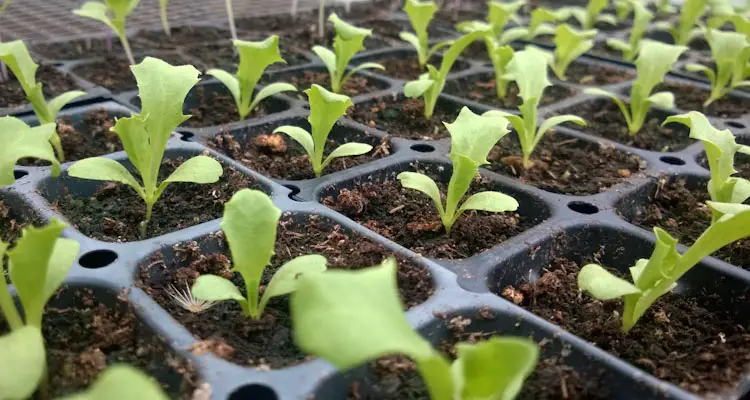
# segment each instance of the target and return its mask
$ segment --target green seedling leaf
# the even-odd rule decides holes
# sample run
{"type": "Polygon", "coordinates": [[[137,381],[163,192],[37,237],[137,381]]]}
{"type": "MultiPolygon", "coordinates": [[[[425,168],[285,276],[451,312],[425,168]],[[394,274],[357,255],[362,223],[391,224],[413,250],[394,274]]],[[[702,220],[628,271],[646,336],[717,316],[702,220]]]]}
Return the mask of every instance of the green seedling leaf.
{"type": "Polygon", "coordinates": [[[192,293],[197,299],[207,301],[220,301],[233,300],[239,302],[248,318],[258,319],[262,316],[266,305],[270,298],[290,293],[295,290],[298,276],[325,272],[326,265],[325,258],[318,255],[300,256],[284,264],[273,276],[261,298],[260,293],[260,285],[264,270],[269,265],[274,252],[277,224],[282,213],[265,193],[256,190],[244,189],[236,193],[226,204],[221,225],[230,249],[233,262],[233,270],[239,272],[245,283],[246,297],[227,279],[212,275],[201,275],[193,284],[192,293]]]}
{"type": "Polygon", "coordinates": [[[563,21],[574,18],[584,30],[588,30],[593,29],[598,22],[602,22],[614,25],[616,24],[616,20],[614,16],[601,13],[609,6],[609,0],[590,0],[585,9],[581,7],[576,6],[560,7],[555,13],[557,16],[558,20],[563,21]]]}
{"type": "Polygon", "coordinates": [[[429,42],[428,27],[438,9],[437,5],[432,1],[407,0],[403,9],[409,18],[414,33],[406,32],[401,32],[400,37],[414,47],[417,52],[420,67],[424,68],[430,57],[436,51],[437,45],[432,50],[429,46],[429,42]]]}
{"type": "Polygon", "coordinates": [[[158,383],[135,368],[125,365],[115,365],[106,369],[97,379],[92,386],[82,393],[66,397],[65,400],[108,400],[112,399],[129,400],[168,400],[169,398],[162,390],[158,383]]]}
{"type": "Polygon", "coordinates": [[[403,354],[415,361],[432,399],[441,400],[466,399],[512,399],[519,391],[523,381],[533,370],[539,351],[532,342],[522,339],[495,337],[477,344],[458,344],[458,359],[452,365],[411,327],[403,312],[397,289],[395,259],[388,259],[380,266],[357,271],[335,270],[322,274],[306,275],[301,278],[296,292],[292,293],[291,310],[295,343],[306,352],[324,358],[340,369],[349,369],[379,357],[395,354],[403,354]]]}
{"type": "Polygon", "coordinates": [[[641,41],[649,25],[653,18],[653,14],[646,8],[646,6],[638,1],[630,0],[626,1],[632,4],[633,12],[633,26],[630,31],[630,37],[628,43],[622,41],[617,39],[607,39],[606,44],[613,49],[621,52],[624,60],[632,62],[638,53],[641,41]]]}
{"type": "Polygon", "coordinates": [[[317,177],[321,176],[323,169],[335,158],[360,155],[367,153],[373,148],[369,145],[355,142],[344,144],[333,151],[324,159],[325,148],[331,130],[340,117],[344,115],[348,107],[352,105],[351,99],[346,96],[330,92],[315,83],[311,88],[306,90],[310,106],[310,113],[308,120],[312,129],[311,133],[301,128],[293,126],[282,126],[275,129],[274,133],[281,132],[288,135],[302,146],[307,153],[313,169],[317,177]]]}
{"type": "Polygon", "coordinates": [[[687,46],[692,39],[696,37],[696,32],[701,31],[695,27],[699,27],[700,19],[705,13],[707,2],[707,0],[685,0],[682,5],[677,27],[668,26],[667,30],[672,36],[675,44],[681,46],[687,46]]]}
{"type": "Polygon", "coordinates": [[[747,74],[747,60],[750,55],[750,45],[745,34],[741,33],[716,30],[710,30],[711,34],[706,37],[711,49],[712,58],[716,66],[716,71],[699,64],[691,64],[686,67],[690,72],[701,72],[705,74],[711,83],[711,93],[709,97],[704,103],[704,107],[707,107],[715,101],[722,98],[734,88],[750,85],[750,81],[746,80],[747,74]]]}
{"type": "Polygon", "coordinates": [[[272,64],[285,62],[281,55],[278,45],[279,39],[277,35],[273,35],[264,40],[255,42],[238,40],[233,41],[239,55],[240,61],[239,66],[235,75],[219,69],[211,69],[205,73],[215,77],[225,85],[233,96],[240,116],[241,121],[248,116],[261,100],[279,92],[288,91],[297,91],[293,85],[286,83],[276,83],[265,86],[254,98],[254,92],[257,84],[265,70],[272,64]]]}
{"type": "Polygon", "coordinates": [[[636,294],[641,293],[637,287],[629,282],[614,275],[599,265],[595,264],[588,264],[581,268],[578,277],[578,286],[580,290],[589,292],[594,297],[601,300],[613,300],[631,294],[636,294]]]}
{"type": "Polygon", "coordinates": [[[488,3],[489,10],[487,17],[487,23],[491,25],[493,36],[499,39],[503,34],[503,32],[510,21],[517,19],[517,12],[526,4],[526,0],[519,0],[515,1],[509,2],[492,1],[488,3]]]}
{"type": "Polygon", "coordinates": [[[168,4],[168,0],[159,0],[160,14],[160,19],[164,30],[167,36],[171,36],[171,30],[169,24],[167,9],[168,4]]]}
{"type": "Polygon", "coordinates": [[[592,37],[595,37],[598,31],[594,29],[592,30],[578,31],[566,24],[562,24],[556,28],[554,42],[556,46],[555,48],[553,61],[551,67],[558,79],[567,80],[566,73],[568,66],[576,59],[595,46],[592,37]]]}
{"type": "Polygon", "coordinates": [[[482,116],[475,114],[467,107],[463,107],[454,123],[444,123],[451,135],[451,151],[449,155],[453,163],[453,173],[448,188],[445,206],[443,206],[441,196],[436,183],[430,178],[422,174],[411,172],[402,172],[397,177],[403,186],[427,194],[435,204],[447,233],[449,234],[453,225],[465,210],[481,210],[493,212],[515,211],[519,204],[510,197],[498,192],[484,192],[473,195],[459,208],[459,203],[466,193],[480,166],[488,163],[487,156],[496,143],[508,133],[508,120],[503,117],[489,113],[482,116]]]}
{"type": "Polygon", "coordinates": [[[510,63],[513,58],[515,53],[513,49],[510,45],[501,46],[499,42],[493,38],[485,38],[485,42],[495,75],[495,84],[498,98],[504,98],[507,93],[507,88],[509,81],[507,78],[510,73],[509,67],[510,63]]]}
{"type": "Polygon", "coordinates": [[[631,135],[635,135],[642,128],[651,105],[655,105],[667,108],[673,107],[674,97],[670,92],[661,92],[651,95],[655,86],[661,82],[687,47],[671,45],[646,39],[641,42],[638,56],[635,62],[637,73],[637,77],[630,91],[630,99],[627,105],[616,95],[597,88],[588,88],[584,92],[591,95],[606,96],[612,99],[621,111],[626,121],[631,135]]]}
{"type": "Polygon", "coordinates": [[[0,362],[0,399],[9,400],[19,400],[31,398],[42,378],[46,367],[46,356],[44,342],[40,328],[26,325],[0,337],[0,352],[3,356],[0,362]]]}
{"type": "Polygon", "coordinates": [[[662,15],[674,13],[676,10],[672,4],[672,0],[655,0],[655,6],[658,13],[662,15]]]}
{"type": "Polygon", "coordinates": [[[158,179],[160,168],[169,137],[178,126],[191,117],[182,113],[183,103],[188,93],[198,81],[199,72],[192,66],[173,66],[161,60],[147,56],[140,64],[131,67],[137,82],[142,106],[140,114],[118,119],[112,129],[119,137],[130,161],[137,170],[142,180],[143,186],[122,166],[116,166],[114,161],[99,157],[78,161],[68,169],[68,175],[76,177],[97,180],[111,180],[127,184],[134,189],[146,204],[146,218],[140,227],[144,234],[151,215],[152,208],[170,182],[212,183],[218,181],[223,172],[219,162],[211,158],[202,156],[187,160],[170,177],[159,184],[158,179]]]}
{"type": "MultiPolygon", "coordinates": [[[[357,27],[346,22],[334,13],[329,16],[328,20],[333,24],[336,31],[336,37],[334,38],[333,51],[320,46],[313,46],[312,51],[323,61],[330,74],[332,92],[336,93],[340,93],[351,74],[346,73],[347,67],[352,58],[359,52],[364,50],[364,41],[366,37],[371,36],[372,30],[357,27]]],[[[368,68],[386,69],[380,65],[373,63],[365,63],[355,68],[355,70],[359,70],[368,68]]]]}
{"type": "Polygon", "coordinates": [[[60,166],[50,140],[56,133],[56,124],[46,124],[31,128],[22,121],[13,117],[0,117],[0,143],[4,143],[0,150],[0,186],[9,185],[15,182],[14,167],[18,160],[25,158],[36,158],[52,162],[52,176],[59,176],[60,166]]]}
{"type": "Polygon", "coordinates": [[[105,0],[102,2],[91,1],[84,4],[78,9],[73,11],[74,14],[101,22],[108,26],[119,38],[124,49],[130,65],[135,65],[135,61],[129,43],[125,27],[125,20],[133,11],[141,0],[105,0]]]}

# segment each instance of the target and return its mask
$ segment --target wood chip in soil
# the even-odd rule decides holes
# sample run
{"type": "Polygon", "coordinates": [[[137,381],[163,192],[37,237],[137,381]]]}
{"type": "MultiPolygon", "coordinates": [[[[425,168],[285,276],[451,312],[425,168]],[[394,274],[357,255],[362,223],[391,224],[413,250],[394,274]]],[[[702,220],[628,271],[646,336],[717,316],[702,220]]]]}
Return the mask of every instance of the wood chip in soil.
{"type": "MultiPolygon", "coordinates": [[[[180,182],[170,184],[154,205],[152,218],[145,237],[140,236],[139,225],[145,218],[145,202],[127,185],[111,182],[105,183],[90,197],[76,196],[67,190],[52,204],[53,208],[64,216],[77,229],[88,237],[107,242],[130,242],[154,237],[182,229],[221,217],[224,205],[234,193],[244,188],[260,189],[260,185],[250,177],[242,174],[230,166],[223,165],[223,175],[217,183],[210,184],[184,183],[180,182]]],[[[167,159],[162,162],[159,178],[159,183],[186,160],[180,157],[173,159],[167,159]]]]}
{"type": "MultiPolygon", "coordinates": [[[[245,140],[237,140],[233,135],[223,134],[214,137],[209,141],[208,145],[224,153],[249,168],[274,179],[297,180],[311,179],[315,178],[307,153],[295,142],[283,134],[273,134],[270,130],[245,140]]],[[[340,171],[373,161],[387,156],[391,154],[390,141],[387,137],[377,142],[377,138],[369,137],[370,140],[363,140],[356,138],[346,141],[373,143],[375,148],[367,154],[354,157],[345,157],[334,159],[323,171],[324,175],[340,171]]],[[[330,152],[345,142],[329,140],[326,148],[330,152]]]]}
{"type": "MultiPolygon", "coordinates": [[[[461,259],[470,257],[499,244],[519,234],[539,222],[537,216],[523,215],[515,212],[497,213],[481,212],[465,212],[454,225],[450,236],[447,236],[434,204],[429,198],[420,192],[402,187],[400,183],[394,179],[359,183],[351,189],[340,189],[322,199],[323,204],[351,218],[368,228],[426,257],[441,259],[461,259]]],[[[468,194],[490,190],[501,190],[498,186],[479,176],[472,184],[468,194]]],[[[432,171],[420,170],[436,179],[442,194],[446,193],[446,184],[436,177],[432,171]]]]}
{"type": "Polygon", "coordinates": [[[598,86],[609,85],[618,83],[635,78],[635,74],[626,70],[607,67],[602,64],[591,64],[580,62],[573,62],[566,70],[566,82],[590,86],[598,86]]]}
{"type": "Polygon", "coordinates": [[[720,99],[715,101],[707,107],[702,106],[710,95],[710,90],[706,90],[689,84],[674,82],[660,83],[655,87],[654,92],[663,91],[674,93],[676,108],[686,111],[694,110],[699,111],[710,117],[725,118],[739,118],[746,114],[750,113],[750,98],[741,96],[726,95],[720,99]]]}
{"type": "Polygon", "coordinates": [[[645,168],[645,162],[637,156],[617,150],[612,146],[601,143],[590,143],[548,132],[539,143],[532,154],[533,167],[525,169],[522,162],[522,152],[516,134],[512,132],[501,140],[492,150],[488,158],[490,164],[483,167],[502,174],[518,178],[522,182],[556,193],[572,195],[590,195],[605,191],[620,183],[625,182],[645,168]]]}
{"type": "MultiPolygon", "coordinates": [[[[610,399],[612,394],[603,379],[604,371],[589,368],[583,373],[566,364],[566,356],[561,352],[544,351],[544,342],[541,342],[542,354],[533,373],[524,382],[523,387],[517,398],[522,400],[585,399],[589,400],[610,399]]],[[[430,397],[414,362],[403,356],[390,356],[379,359],[368,364],[370,372],[364,379],[354,381],[350,384],[347,400],[429,400],[430,397]]],[[[450,361],[456,358],[456,345],[460,342],[477,343],[496,335],[503,336],[513,335],[514,332],[485,330],[475,326],[476,321],[492,321],[497,317],[489,310],[479,310],[474,317],[438,315],[448,327],[448,337],[440,341],[439,349],[450,361]]],[[[486,326],[487,322],[479,322],[486,326]]]]}
{"type": "Polygon", "coordinates": [[[438,101],[432,117],[428,120],[424,115],[424,99],[407,99],[397,96],[378,99],[371,102],[356,104],[347,110],[347,117],[362,124],[385,131],[392,136],[415,140],[435,140],[450,136],[442,121],[451,122],[455,120],[460,108],[456,105],[438,101]]]}
{"type": "MultiPolygon", "coordinates": [[[[711,212],[705,202],[711,199],[706,188],[706,182],[702,182],[694,187],[690,185],[684,180],[678,180],[670,182],[666,179],[662,179],[655,190],[651,193],[645,204],[636,206],[636,209],[629,221],[650,231],[655,225],[663,228],[685,245],[690,245],[711,225],[711,212]]],[[[743,268],[750,269],[750,240],[744,239],[727,246],[713,253],[714,257],[743,268]]]]}
{"type": "Polygon", "coordinates": [[[696,293],[696,297],[685,297],[667,293],[651,307],[627,335],[622,334],[620,314],[623,308],[622,301],[598,301],[578,290],[577,277],[581,265],[597,260],[596,254],[577,262],[563,257],[554,257],[539,279],[531,283],[521,283],[516,287],[498,288],[501,293],[520,292],[523,298],[519,305],[531,312],[553,323],[652,375],[700,395],[723,392],[733,389],[747,372],[750,365],[750,337],[747,333],[749,326],[747,319],[738,312],[750,306],[745,295],[724,299],[713,293],[696,293]]]}
{"type": "MultiPolygon", "coordinates": [[[[43,84],[42,90],[46,98],[51,98],[68,91],[80,89],[72,77],[59,71],[55,68],[49,65],[42,63],[36,73],[36,80],[43,84]]],[[[29,103],[26,98],[26,95],[14,74],[8,70],[9,78],[6,82],[0,82],[0,108],[20,108],[29,103]]]]}
{"type": "MultiPolygon", "coordinates": [[[[498,97],[497,92],[495,79],[493,74],[481,74],[454,80],[448,81],[443,92],[470,100],[500,108],[516,110],[522,104],[523,100],[519,96],[518,88],[515,82],[509,82],[505,97],[498,97]]],[[[575,91],[560,85],[554,85],[546,88],[539,106],[549,105],[574,95],[575,91]]]]}
{"type": "MultiPolygon", "coordinates": [[[[156,379],[169,398],[184,400],[195,399],[210,392],[210,387],[201,381],[194,364],[181,357],[138,319],[132,307],[121,297],[107,292],[86,288],[64,289],[63,298],[58,302],[55,297],[45,310],[42,329],[47,355],[47,366],[50,372],[48,386],[50,396],[58,398],[77,393],[89,387],[106,368],[114,364],[127,364],[156,379]]],[[[6,333],[8,329],[3,320],[0,324],[0,333],[6,333]]]]}
{"type": "Polygon", "coordinates": [[[642,149],[665,152],[670,151],[677,151],[683,149],[693,142],[689,137],[689,129],[682,125],[674,123],[670,123],[663,127],[661,125],[668,115],[652,109],[648,114],[644,124],[634,137],[629,134],[627,125],[623,115],[613,101],[602,99],[583,103],[561,111],[557,114],[570,114],[578,116],[586,120],[588,126],[580,126],[570,123],[564,124],[569,128],[612,140],[620,143],[642,149]]]}
{"type": "MultiPolygon", "coordinates": [[[[142,288],[176,319],[201,341],[192,349],[194,353],[211,352],[236,364],[263,369],[276,369],[298,364],[309,358],[293,344],[287,295],[270,300],[263,316],[258,320],[252,320],[244,315],[236,301],[218,303],[197,315],[178,306],[168,294],[170,284],[184,291],[200,274],[216,274],[232,280],[244,295],[245,287],[241,275],[231,272],[231,256],[220,231],[202,240],[200,244],[194,241],[173,246],[173,256],[166,261],[161,253],[155,254],[148,263],[141,265],[136,285],[142,288]]],[[[346,231],[331,221],[318,216],[302,216],[285,214],[279,223],[274,258],[263,274],[262,285],[267,284],[275,271],[284,263],[300,255],[320,254],[326,257],[330,268],[359,269],[376,265],[394,254],[378,244],[346,231]]],[[[429,271],[425,268],[399,257],[398,278],[399,292],[407,309],[426,301],[433,293],[434,287],[429,271]]]]}
{"type": "MultiPolygon", "coordinates": [[[[301,100],[307,101],[307,95],[303,91],[309,88],[315,83],[327,89],[331,89],[329,73],[325,72],[320,72],[312,70],[306,70],[301,73],[275,75],[269,78],[268,76],[261,79],[261,83],[266,85],[275,82],[287,82],[293,84],[297,89],[296,96],[301,100]]],[[[363,94],[371,93],[388,87],[388,85],[361,75],[355,74],[346,81],[343,86],[342,94],[352,97],[363,94]]],[[[286,95],[295,96],[295,92],[287,92],[286,95]]]]}

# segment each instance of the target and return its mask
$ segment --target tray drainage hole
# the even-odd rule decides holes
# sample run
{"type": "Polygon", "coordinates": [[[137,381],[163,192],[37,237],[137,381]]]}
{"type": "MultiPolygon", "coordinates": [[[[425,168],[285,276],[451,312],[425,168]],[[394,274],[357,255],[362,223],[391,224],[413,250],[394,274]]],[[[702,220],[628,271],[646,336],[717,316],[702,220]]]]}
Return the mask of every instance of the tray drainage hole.
{"type": "Polygon", "coordinates": [[[427,144],[415,144],[410,147],[410,149],[416,151],[416,152],[427,153],[432,152],[436,149],[432,146],[427,144]]]}
{"type": "Polygon", "coordinates": [[[567,204],[568,208],[576,212],[583,214],[595,214],[599,211],[598,207],[592,204],[586,202],[578,201],[574,201],[567,204]]]}
{"type": "Polygon", "coordinates": [[[680,158],[672,156],[662,156],[659,160],[667,164],[680,166],[685,164],[685,161],[680,158]]]}
{"type": "Polygon", "coordinates": [[[180,132],[180,139],[183,141],[190,142],[194,136],[194,133],[190,132],[180,132]]]}
{"type": "Polygon", "coordinates": [[[298,197],[297,194],[298,194],[302,191],[301,190],[298,186],[290,184],[285,184],[287,185],[282,185],[291,191],[288,196],[291,200],[297,201],[299,202],[303,202],[304,200],[298,197]]]}
{"type": "Polygon", "coordinates": [[[733,128],[741,129],[745,129],[743,128],[747,127],[743,124],[739,122],[735,121],[728,121],[727,120],[726,125],[733,128]]]}
{"type": "Polygon", "coordinates": [[[108,266],[115,261],[118,257],[117,253],[111,250],[96,250],[86,253],[80,258],[79,263],[82,267],[90,269],[96,269],[108,266]]]}
{"type": "Polygon", "coordinates": [[[274,390],[264,385],[258,384],[249,384],[241,387],[230,394],[227,400],[278,400],[278,397],[274,390]]]}
{"type": "Polygon", "coordinates": [[[29,173],[25,171],[19,170],[14,170],[13,174],[15,179],[20,179],[28,175],[29,173]]]}

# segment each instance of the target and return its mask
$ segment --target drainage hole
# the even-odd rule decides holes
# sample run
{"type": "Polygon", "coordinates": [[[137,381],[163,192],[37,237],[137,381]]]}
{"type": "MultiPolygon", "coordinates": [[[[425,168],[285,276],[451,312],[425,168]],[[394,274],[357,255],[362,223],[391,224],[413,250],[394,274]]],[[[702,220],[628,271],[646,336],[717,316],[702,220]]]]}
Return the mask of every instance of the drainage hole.
{"type": "Polygon", "coordinates": [[[180,132],[180,139],[183,141],[190,142],[194,136],[194,133],[190,132],[180,132]]]}
{"type": "Polygon", "coordinates": [[[251,384],[243,386],[232,392],[228,398],[228,400],[277,400],[279,398],[274,390],[264,385],[258,384],[251,384]]]}
{"type": "Polygon", "coordinates": [[[291,191],[288,196],[291,200],[297,201],[300,202],[304,202],[304,200],[297,196],[301,191],[301,190],[298,186],[290,184],[285,184],[287,185],[282,185],[291,191]]]}
{"type": "Polygon", "coordinates": [[[747,127],[743,124],[739,122],[735,121],[728,121],[727,120],[726,125],[733,128],[741,129],[745,129],[743,128],[747,127]]]}
{"type": "Polygon", "coordinates": [[[95,269],[105,267],[109,265],[115,261],[118,257],[117,253],[111,250],[95,250],[90,252],[86,253],[80,258],[79,263],[82,267],[90,269],[95,269]]]}
{"type": "Polygon", "coordinates": [[[592,204],[586,202],[578,201],[574,201],[567,204],[568,208],[576,212],[583,214],[594,214],[599,211],[598,207],[592,204]]]}
{"type": "Polygon", "coordinates": [[[680,158],[672,156],[662,156],[659,160],[667,164],[674,165],[684,165],[685,161],[680,158]]]}
{"type": "Polygon", "coordinates": [[[411,146],[410,145],[410,149],[418,152],[425,153],[433,152],[436,149],[432,146],[427,144],[415,144],[411,146]]]}
{"type": "Polygon", "coordinates": [[[14,170],[13,173],[15,179],[20,179],[28,175],[29,173],[25,171],[19,170],[14,170]]]}

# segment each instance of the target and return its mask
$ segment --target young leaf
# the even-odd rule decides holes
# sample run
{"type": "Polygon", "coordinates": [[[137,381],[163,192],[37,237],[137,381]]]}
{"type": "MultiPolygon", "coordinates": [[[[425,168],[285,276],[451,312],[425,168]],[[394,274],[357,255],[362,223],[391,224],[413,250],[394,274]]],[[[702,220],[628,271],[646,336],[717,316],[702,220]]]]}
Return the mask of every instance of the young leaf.
{"type": "Polygon", "coordinates": [[[141,0],[104,0],[104,3],[91,1],[84,4],[78,9],[72,12],[79,16],[96,20],[105,24],[112,29],[114,33],[118,36],[124,49],[130,65],[135,65],[135,61],[130,47],[125,28],[125,21],[141,0]]]}
{"type": "Polygon", "coordinates": [[[0,143],[4,143],[0,150],[0,186],[9,185],[15,182],[14,171],[14,166],[21,158],[36,158],[52,162],[52,176],[59,176],[60,166],[50,142],[51,137],[56,134],[56,124],[46,124],[31,128],[22,121],[13,117],[0,117],[0,143]]]}
{"type": "Polygon", "coordinates": [[[140,64],[131,67],[137,81],[141,103],[141,112],[130,117],[118,119],[112,130],[116,132],[122,143],[129,160],[138,171],[142,180],[143,186],[124,168],[116,166],[114,161],[99,157],[79,161],[68,168],[68,175],[76,177],[97,180],[113,180],[131,185],[146,204],[146,218],[140,227],[143,234],[150,220],[153,206],[170,182],[212,183],[218,181],[223,172],[220,164],[211,157],[199,156],[188,160],[159,185],[158,178],[161,164],[170,134],[182,123],[191,116],[182,114],[184,100],[190,90],[198,81],[199,72],[192,66],[173,66],[161,60],[147,56],[140,64]]]}
{"type": "Polygon", "coordinates": [[[558,79],[567,80],[566,71],[569,65],[577,58],[589,50],[594,47],[594,41],[590,39],[597,35],[597,30],[578,31],[566,24],[562,24],[556,28],[554,42],[556,47],[555,48],[553,60],[551,67],[558,79]]]}
{"type": "Polygon", "coordinates": [[[407,172],[400,173],[397,178],[404,187],[415,189],[428,195],[436,205],[437,209],[447,233],[449,234],[453,225],[464,211],[472,209],[493,212],[515,211],[518,206],[517,200],[498,192],[482,192],[469,197],[459,209],[459,203],[466,193],[480,166],[489,163],[486,159],[490,151],[499,140],[508,133],[508,122],[504,117],[487,114],[481,116],[474,114],[468,107],[463,107],[454,123],[444,123],[451,136],[451,151],[449,155],[453,163],[453,173],[449,183],[445,206],[443,206],[438,187],[432,179],[419,173],[407,172]]]}
{"type": "Polygon", "coordinates": [[[3,356],[0,362],[0,393],[3,399],[24,399],[31,398],[42,378],[46,367],[46,356],[44,342],[40,328],[26,325],[5,335],[0,336],[0,352],[3,356]]]}
{"type": "Polygon", "coordinates": [[[293,126],[282,126],[275,129],[274,133],[281,132],[286,134],[299,143],[307,153],[316,177],[320,177],[323,169],[335,158],[365,154],[372,150],[372,145],[357,143],[347,143],[337,148],[324,159],[325,148],[331,130],[340,117],[344,115],[347,108],[352,105],[351,99],[347,96],[333,93],[314,83],[310,89],[305,90],[310,104],[310,113],[308,120],[312,129],[312,134],[301,128],[293,126]]]}
{"type": "Polygon", "coordinates": [[[437,5],[432,1],[407,0],[404,6],[403,10],[408,16],[415,33],[407,32],[400,32],[401,39],[411,44],[417,52],[420,67],[424,68],[432,54],[440,48],[445,46],[446,42],[440,43],[430,48],[429,43],[428,27],[438,9],[437,5]]]}
{"type": "Polygon", "coordinates": [[[162,390],[158,383],[135,368],[125,365],[115,365],[106,369],[88,389],[83,392],[70,396],[64,398],[64,400],[107,400],[111,399],[130,400],[168,400],[169,398],[162,390]]]}
{"type": "Polygon", "coordinates": [[[509,22],[517,18],[517,12],[526,4],[526,0],[517,0],[508,3],[497,1],[492,1],[488,3],[489,10],[487,17],[487,21],[491,26],[494,37],[500,39],[506,26],[509,22]]]}
{"type": "MultiPolygon", "coordinates": [[[[364,41],[366,37],[371,36],[372,31],[368,29],[359,28],[344,21],[334,13],[329,16],[328,20],[333,23],[337,35],[334,39],[333,52],[328,49],[321,46],[315,46],[311,49],[324,63],[329,72],[331,83],[331,88],[334,93],[340,93],[345,83],[351,75],[346,73],[347,66],[351,60],[359,51],[364,50],[364,41]]],[[[355,69],[369,68],[386,69],[382,66],[374,63],[367,63],[359,66],[355,69]]]]}
{"type": "Polygon", "coordinates": [[[169,24],[168,16],[167,11],[168,0],[159,0],[160,16],[162,26],[167,36],[171,36],[171,30],[169,24]]]}
{"type": "Polygon", "coordinates": [[[711,49],[712,57],[716,65],[716,71],[700,64],[687,64],[687,70],[693,72],[704,72],[711,83],[711,93],[709,97],[704,103],[704,107],[708,107],[713,102],[723,97],[733,89],[742,86],[750,86],[750,81],[744,80],[747,76],[747,61],[750,56],[750,45],[745,34],[716,30],[710,30],[711,34],[706,37],[711,49]]]}
{"type": "Polygon", "coordinates": [[[221,226],[229,246],[233,262],[233,270],[239,272],[245,282],[246,298],[242,296],[239,290],[227,279],[212,275],[202,275],[193,283],[192,295],[199,300],[212,301],[234,300],[240,303],[246,315],[256,320],[261,317],[269,298],[289,293],[295,290],[298,276],[321,273],[326,270],[326,259],[321,256],[300,256],[290,261],[279,269],[269,283],[261,299],[259,294],[261,281],[265,268],[269,265],[274,252],[277,224],[282,213],[265,193],[255,190],[243,189],[238,192],[226,203],[221,226]]]}
{"type": "Polygon", "coordinates": [[[597,88],[588,88],[584,92],[588,94],[609,97],[615,102],[623,114],[629,129],[630,134],[634,135],[640,130],[644,123],[649,110],[653,104],[663,108],[672,108],[674,100],[672,93],[668,92],[651,93],[655,86],[661,82],[666,74],[672,69],[673,65],[688,47],[682,46],[677,46],[646,39],[642,41],[637,59],[635,61],[637,77],[631,88],[629,105],[624,102],[616,95],[597,88]]]}
{"type": "MultiPolygon", "coordinates": [[[[675,44],[679,46],[687,46],[689,42],[700,34],[701,29],[696,27],[700,24],[700,19],[705,13],[705,9],[707,4],[707,0],[685,0],[681,7],[681,11],[677,27],[668,26],[667,30],[672,36],[675,44]]],[[[660,27],[661,25],[656,25],[660,27]]]]}
{"type": "Polygon", "coordinates": [[[616,25],[617,21],[613,15],[605,14],[601,13],[608,7],[609,0],[589,0],[586,9],[576,6],[572,6],[562,7],[557,10],[556,14],[559,20],[563,21],[571,18],[575,18],[583,30],[590,30],[594,28],[596,24],[600,22],[612,25],[616,25]]]}
{"type": "Polygon", "coordinates": [[[633,18],[633,26],[630,31],[629,43],[626,43],[618,39],[612,38],[606,40],[606,44],[613,49],[621,52],[624,60],[632,62],[638,53],[641,41],[650,23],[653,18],[653,14],[644,5],[637,1],[629,0],[632,4],[634,17],[633,18]]]}
{"type": "Polygon", "coordinates": [[[236,76],[225,71],[217,69],[207,70],[207,74],[215,77],[227,87],[234,98],[241,120],[246,118],[260,101],[274,94],[285,91],[297,91],[293,85],[286,83],[274,83],[267,86],[253,98],[255,88],[266,68],[271,65],[278,62],[285,63],[281,55],[278,45],[279,39],[277,35],[273,35],[264,40],[255,42],[238,40],[233,42],[239,53],[240,61],[236,76]]]}
{"type": "Polygon", "coordinates": [[[510,72],[508,67],[514,55],[514,49],[509,45],[501,46],[499,41],[491,37],[485,37],[485,42],[495,75],[495,84],[498,98],[504,98],[507,92],[507,88],[509,81],[507,78],[510,72]]]}

